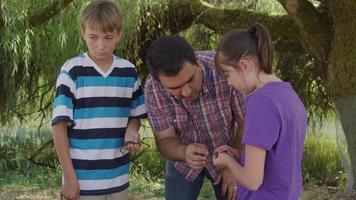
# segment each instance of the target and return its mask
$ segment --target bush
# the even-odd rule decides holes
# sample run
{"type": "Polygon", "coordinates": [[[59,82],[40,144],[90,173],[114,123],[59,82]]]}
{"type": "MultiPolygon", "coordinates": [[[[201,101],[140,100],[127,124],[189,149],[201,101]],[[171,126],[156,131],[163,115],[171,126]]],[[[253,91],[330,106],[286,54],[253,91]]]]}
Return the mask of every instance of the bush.
{"type": "Polygon", "coordinates": [[[341,162],[339,156],[339,150],[336,143],[335,139],[325,135],[321,133],[314,129],[315,130],[309,130],[305,144],[304,153],[302,163],[302,168],[304,179],[304,184],[316,184],[320,185],[325,184],[337,187],[336,186],[340,183],[339,181],[343,176],[343,170],[341,162]]]}

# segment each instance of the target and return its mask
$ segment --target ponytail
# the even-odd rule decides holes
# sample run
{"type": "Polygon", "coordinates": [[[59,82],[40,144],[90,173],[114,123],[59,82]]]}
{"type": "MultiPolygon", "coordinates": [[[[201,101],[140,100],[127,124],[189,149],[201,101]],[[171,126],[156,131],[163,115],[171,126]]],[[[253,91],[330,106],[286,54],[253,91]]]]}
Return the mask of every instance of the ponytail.
{"type": "Polygon", "coordinates": [[[256,39],[257,49],[257,57],[260,63],[261,67],[262,70],[268,74],[272,73],[272,65],[274,54],[274,49],[272,41],[267,30],[262,24],[256,23],[249,27],[248,32],[256,39]]]}
{"type": "Polygon", "coordinates": [[[250,56],[254,57],[258,60],[259,64],[261,70],[268,74],[272,74],[272,65],[274,54],[274,49],[272,41],[270,37],[266,28],[262,25],[258,23],[255,23],[246,30],[235,30],[231,31],[225,35],[223,37],[218,45],[217,50],[215,61],[219,69],[219,64],[227,64],[236,67],[238,63],[241,58],[250,56]]]}

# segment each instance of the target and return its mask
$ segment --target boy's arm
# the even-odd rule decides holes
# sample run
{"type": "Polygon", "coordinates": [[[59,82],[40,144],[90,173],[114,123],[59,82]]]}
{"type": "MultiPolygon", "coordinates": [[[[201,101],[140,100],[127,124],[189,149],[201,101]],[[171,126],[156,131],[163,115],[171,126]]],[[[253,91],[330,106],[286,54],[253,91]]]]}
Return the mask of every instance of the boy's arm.
{"type": "Polygon", "coordinates": [[[140,137],[139,133],[140,125],[140,120],[135,118],[130,118],[126,129],[125,138],[124,140],[127,145],[127,149],[131,152],[137,152],[141,150],[140,143],[140,137]],[[127,142],[131,142],[133,143],[128,143],[127,142]]]}
{"type": "Polygon", "coordinates": [[[71,199],[75,199],[79,198],[79,185],[75,172],[72,161],[70,155],[69,148],[69,144],[67,132],[67,123],[65,122],[61,122],[54,125],[53,126],[53,135],[54,145],[61,165],[63,177],[64,179],[63,184],[61,190],[61,195],[65,198],[71,199]]]}

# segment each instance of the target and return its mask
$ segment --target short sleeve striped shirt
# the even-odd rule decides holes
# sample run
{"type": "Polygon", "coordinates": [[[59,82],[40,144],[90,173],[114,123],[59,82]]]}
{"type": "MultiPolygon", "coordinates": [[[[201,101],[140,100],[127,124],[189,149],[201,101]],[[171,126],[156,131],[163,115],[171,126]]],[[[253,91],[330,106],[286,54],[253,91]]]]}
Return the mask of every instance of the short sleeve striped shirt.
{"type": "Polygon", "coordinates": [[[110,69],[104,73],[91,59],[86,53],[69,60],[64,64],[57,78],[56,91],[52,121],[52,125],[61,122],[68,122],[68,136],[70,148],[70,153],[74,167],[80,186],[80,195],[99,195],[117,192],[128,188],[129,155],[126,153],[121,153],[120,149],[123,145],[125,132],[129,118],[142,118],[146,116],[146,109],[144,103],[144,98],[139,79],[134,65],[127,60],[114,56],[114,60],[110,69]]]}
{"type": "MultiPolygon", "coordinates": [[[[214,148],[224,145],[233,145],[233,140],[235,123],[238,118],[243,118],[244,96],[238,91],[229,86],[226,77],[215,69],[214,56],[214,52],[197,52],[196,56],[203,73],[203,86],[199,98],[190,103],[173,97],[166,88],[163,87],[160,82],[156,80],[151,76],[147,78],[145,86],[145,101],[150,123],[154,133],[157,134],[173,126],[177,134],[185,144],[196,143],[201,143],[206,145],[209,151],[208,162],[206,167],[210,175],[215,179],[218,177],[218,169],[213,165],[212,156],[214,148]]],[[[193,169],[184,162],[173,162],[176,169],[188,180],[193,181],[201,171],[193,169]]]]}

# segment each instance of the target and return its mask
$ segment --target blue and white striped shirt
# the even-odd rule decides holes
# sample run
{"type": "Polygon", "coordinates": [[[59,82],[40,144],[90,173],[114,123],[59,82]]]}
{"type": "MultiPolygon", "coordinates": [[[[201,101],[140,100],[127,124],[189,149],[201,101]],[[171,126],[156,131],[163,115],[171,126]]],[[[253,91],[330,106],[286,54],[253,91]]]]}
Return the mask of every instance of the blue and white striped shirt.
{"type": "Polygon", "coordinates": [[[68,122],[68,128],[67,126],[70,149],[70,153],[74,167],[80,186],[80,195],[99,195],[112,193],[122,191],[128,187],[128,175],[130,159],[127,153],[121,153],[120,150],[124,143],[124,136],[129,118],[142,118],[146,116],[143,92],[140,86],[141,83],[134,65],[127,60],[114,56],[114,60],[111,67],[107,72],[103,72],[90,58],[87,53],[69,60],[63,65],[57,78],[56,91],[52,121],[52,125],[61,122],[68,122]]]}

